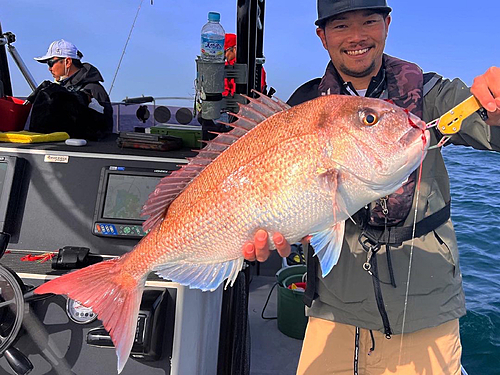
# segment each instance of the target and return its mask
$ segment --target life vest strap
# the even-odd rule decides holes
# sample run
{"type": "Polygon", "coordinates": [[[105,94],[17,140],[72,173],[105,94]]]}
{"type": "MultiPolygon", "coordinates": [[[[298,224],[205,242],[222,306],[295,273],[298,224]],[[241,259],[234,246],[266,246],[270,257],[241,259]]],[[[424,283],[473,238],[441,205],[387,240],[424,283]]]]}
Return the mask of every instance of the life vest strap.
{"type": "Polygon", "coordinates": [[[418,222],[415,227],[415,233],[413,233],[413,225],[408,226],[378,227],[367,225],[362,234],[374,244],[386,244],[394,246],[399,246],[404,242],[410,240],[414,237],[417,238],[428,233],[442,225],[450,218],[451,206],[451,202],[448,202],[444,207],[418,222]]]}
{"type": "MultiPolygon", "coordinates": [[[[434,230],[446,222],[450,218],[451,206],[451,202],[448,202],[443,208],[416,223],[415,230],[413,234],[413,226],[389,227],[376,227],[368,225],[361,234],[374,244],[383,245],[383,244],[395,246],[399,246],[404,242],[409,240],[415,237],[419,237],[434,230]]],[[[314,256],[314,248],[309,244],[307,251],[307,285],[303,300],[306,306],[311,307],[313,301],[318,295],[316,291],[317,277],[317,260],[314,256]]]]}

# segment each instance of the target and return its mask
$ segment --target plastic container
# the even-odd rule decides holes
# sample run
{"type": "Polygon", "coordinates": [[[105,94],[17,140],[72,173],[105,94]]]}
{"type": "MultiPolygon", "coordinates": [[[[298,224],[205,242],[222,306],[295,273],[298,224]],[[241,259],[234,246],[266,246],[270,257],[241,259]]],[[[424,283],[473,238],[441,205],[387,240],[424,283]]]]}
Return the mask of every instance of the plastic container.
{"type": "Polygon", "coordinates": [[[305,291],[306,287],[306,282],[293,282],[292,284],[288,285],[288,289],[294,290],[297,291],[305,291]]]}
{"type": "Polygon", "coordinates": [[[213,62],[224,62],[224,49],[225,33],[224,29],[220,24],[220,14],[216,12],[208,12],[208,22],[203,27],[201,31],[201,52],[200,57],[202,61],[213,62]]]}
{"type": "Polygon", "coordinates": [[[304,265],[295,265],[282,268],[276,274],[278,284],[277,309],[277,315],[278,329],[287,336],[298,339],[303,339],[307,324],[307,318],[305,315],[305,305],[303,301],[304,294],[304,290],[295,290],[288,288],[294,283],[301,283],[304,274],[308,268],[304,265]]]}
{"type": "Polygon", "coordinates": [[[18,99],[14,97],[7,96],[0,98],[0,131],[6,132],[7,131],[20,131],[24,129],[31,108],[31,104],[24,105],[24,100],[18,99]]]}

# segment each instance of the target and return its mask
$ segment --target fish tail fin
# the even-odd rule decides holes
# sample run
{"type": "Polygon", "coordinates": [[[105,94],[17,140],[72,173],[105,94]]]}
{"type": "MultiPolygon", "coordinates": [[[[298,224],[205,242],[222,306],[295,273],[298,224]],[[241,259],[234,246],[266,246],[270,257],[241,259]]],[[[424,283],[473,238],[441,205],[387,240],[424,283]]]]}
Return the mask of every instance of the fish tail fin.
{"type": "Polygon", "coordinates": [[[34,290],[34,294],[52,293],[65,295],[92,309],[97,315],[110,335],[115,346],[118,359],[117,370],[121,372],[127,361],[133,345],[137,324],[138,313],[145,283],[145,276],[138,279],[120,270],[124,260],[123,257],[102,262],[67,274],[43,284],[34,290]]]}

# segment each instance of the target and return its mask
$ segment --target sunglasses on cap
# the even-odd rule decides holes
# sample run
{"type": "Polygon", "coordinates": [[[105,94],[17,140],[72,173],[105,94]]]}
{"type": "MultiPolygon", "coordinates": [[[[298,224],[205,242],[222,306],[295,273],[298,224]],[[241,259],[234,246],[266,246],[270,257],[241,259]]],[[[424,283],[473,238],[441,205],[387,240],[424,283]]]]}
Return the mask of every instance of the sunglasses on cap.
{"type": "Polygon", "coordinates": [[[53,58],[55,59],[51,59],[46,62],[49,67],[51,68],[58,62],[62,60],[64,60],[64,58],[53,58]]]}

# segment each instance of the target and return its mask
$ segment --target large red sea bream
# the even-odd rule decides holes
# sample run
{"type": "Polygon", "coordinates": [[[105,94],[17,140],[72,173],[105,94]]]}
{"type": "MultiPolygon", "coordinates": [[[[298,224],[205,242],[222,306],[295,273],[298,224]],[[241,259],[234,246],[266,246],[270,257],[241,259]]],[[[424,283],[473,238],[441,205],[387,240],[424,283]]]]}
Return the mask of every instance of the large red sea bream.
{"type": "Polygon", "coordinates": [[[292,244],[310,233],[324,275],[328,274],[340,256],[345,220],[366,204],[397,190],[421,161],[428,147],[429,137],[423,122],[406,111],[386,101],[357,97],[329,95],[290,108],[281,101],[262,96],[241,107],[233,131],[220,135],[185,166],[162,180],[145,205],[144,213],[150,217],[143,226],[151,231],[128,254],[65,275],[44,284],[36,289],[37,294],[49,293],[64,294],[93,309],[111,335],[118,355],[118,373],[123,369],[132,347],[141,297],[147,275],[154,272],[166,279],[206,291],[217,289],[225,279],[231,285],[243,264],[242,249],[245,242],[250,241],[258,228],[266,229],[271,235],[279,231],[292,244]]]}

